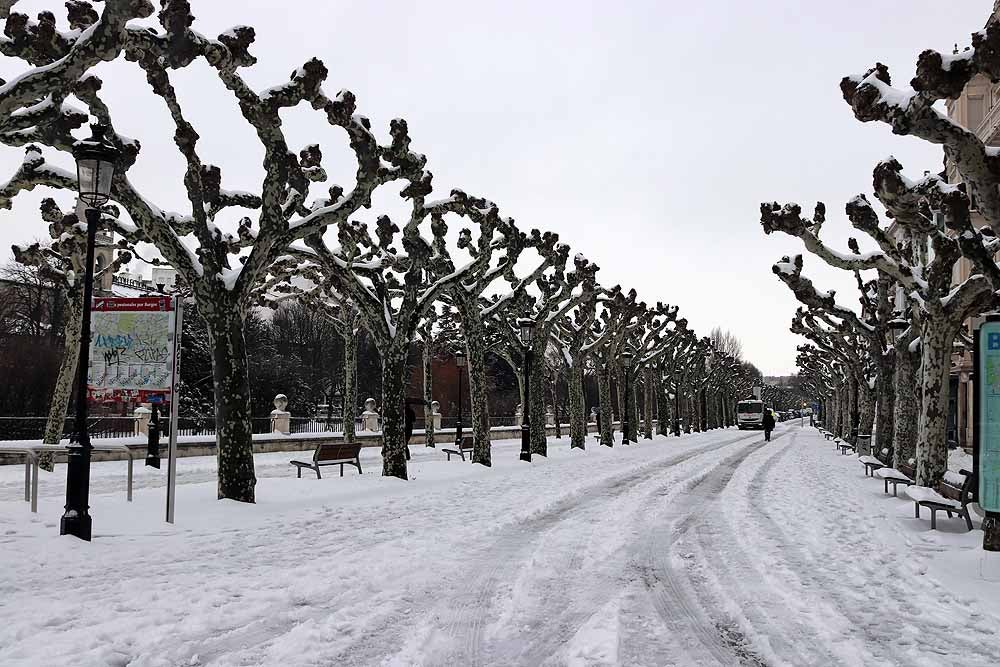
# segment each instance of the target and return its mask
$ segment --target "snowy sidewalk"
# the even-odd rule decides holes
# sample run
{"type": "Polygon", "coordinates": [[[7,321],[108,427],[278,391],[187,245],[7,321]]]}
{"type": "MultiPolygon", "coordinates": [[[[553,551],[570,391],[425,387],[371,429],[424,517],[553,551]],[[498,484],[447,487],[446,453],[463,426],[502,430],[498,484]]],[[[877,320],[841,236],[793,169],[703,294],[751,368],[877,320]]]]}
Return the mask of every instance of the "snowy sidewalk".
{"type": "Polygon", "coordinates": [[[0,665],[380,665],[687,665],[698,664],[837,665],[992,665],[1000,663],[1000,585],[978,579],[980,531],[964,535],[960,520],[941,519],[939,532],[912,518],[912,503],[886,496],[855,460],[832,451],[814,430],[792,423],[779,425],[774,442],[765,444],[760,433],[729,430],[642,442],[636,446],[569,451],[567,441],[550,441],[550,457],[528,465],[517,461],[518,442],[495,443],[493,469],[445,459],[441,452],[415,446],[411,482],[381,478],[377,451],[362,452],[365,475],[297,480],[285,454],[257,455],[258,505],[215,501],[214,459],[181,459],[176,526],[162,523],[163,491],[157,471],[142,472],[134,504],[123,502],[124,466],[119,462],[94,464],[94,541],[89,545],[56,535],[66,469],[42,477],[40,512],[33,516],[20,498],[20,468],[0,469],[0,665]]]}

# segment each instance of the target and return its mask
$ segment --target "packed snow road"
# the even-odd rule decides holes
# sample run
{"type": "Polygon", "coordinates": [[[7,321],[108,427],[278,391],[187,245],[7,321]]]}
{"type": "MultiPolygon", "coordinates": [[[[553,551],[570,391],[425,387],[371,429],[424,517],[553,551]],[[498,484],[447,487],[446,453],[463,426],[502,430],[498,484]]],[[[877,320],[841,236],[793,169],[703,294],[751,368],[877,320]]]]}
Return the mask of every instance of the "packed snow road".
{"type": "Polygon", "coordinates": [[[364,452],[365,475],[317,480],[295,479],[284,453],[258,456],[258,505],[214,501],[210,459],[181,460],[176,526],[162,523],[161,473],[142,470],[135,504],[125,504],[120,487],[124,464],[94,464],[95,540],[89,545],[56,536],[65,468],[43,479],[40,513],[33,517],[19,498],[20,467],[0,468],[0,665],[1000,665],[1000,584],[973,580],[977,538],[943,518],[936,534],[912,517],[911,504],[885,497],[855,462],[832,451],[816,432],[795,422],[780,426],[770,444],[757,432],[721,431],[644,442],[634,446],[570,451],[565,440],[550,444],[550,456],[529,465],[518,462],[514,441],[494,445],[494,469],[451,461],[435,450],[415,447],[410,483],[379,477],[377,451],[364,452]]]}

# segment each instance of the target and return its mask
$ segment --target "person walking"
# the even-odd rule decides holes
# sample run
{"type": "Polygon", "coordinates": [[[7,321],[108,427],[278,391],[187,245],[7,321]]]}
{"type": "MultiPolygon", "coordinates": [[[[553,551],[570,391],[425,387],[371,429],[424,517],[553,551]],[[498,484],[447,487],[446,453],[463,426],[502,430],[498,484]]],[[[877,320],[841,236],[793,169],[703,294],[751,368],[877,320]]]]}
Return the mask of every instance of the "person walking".
{"type": "Polygon", "coordinates": [[[770,441],[771,433],[775,425],[775,421],[773,413],[769,408],[765,408],[762,421],[765,435],[765,441],[770,441]]]}

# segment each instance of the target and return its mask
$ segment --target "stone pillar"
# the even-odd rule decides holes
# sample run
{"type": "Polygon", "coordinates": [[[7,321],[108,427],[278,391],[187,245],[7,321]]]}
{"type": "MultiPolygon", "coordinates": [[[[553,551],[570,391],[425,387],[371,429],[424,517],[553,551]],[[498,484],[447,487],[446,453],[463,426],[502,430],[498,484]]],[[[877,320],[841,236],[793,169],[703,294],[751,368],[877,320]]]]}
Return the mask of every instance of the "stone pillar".
{"type": "Polygon", "coordinates": [[[365,410],[361,413],[362,425],[362,431],[375,432],[380,431],[379,422],[379,415],[376,409],[376,401],[372,397],[365,400],[365,410]]]}
{"type": "Polygon", "coordinates": [[[151,418],[152,410],[144,404],[142,404],[134,410],[134,416],[136,417],[135,426],[135,435],[147,435],[151,418]]]}
{"type": "Polygon", "coordinates": [[[522,408],[521,404],[518,404],[515,409],[515,426],[522,426],[522,408]]]}
{"type": "Polygon", "coordinates": [[[442,417],[440,413],[440,403],[437,401],[431,401],[432,425],[435,432],[439,431],[441,428],[441,421],[442,417]]]}
{"type": "Polygon", "coordinates": [[[550,405],[546,410],[545,417],[545,422],[546,426],[555,426],[555,421],[553,411],[550,405]]]}
{"type": "Polygon", "coordinates": [[[275,433],[290,434],[290,413],[285,410],[288,402],[287,397],[283,394],[277,394],[273,400],[275,408],[270,414],[272,427],[271,431],[275,433]]]}

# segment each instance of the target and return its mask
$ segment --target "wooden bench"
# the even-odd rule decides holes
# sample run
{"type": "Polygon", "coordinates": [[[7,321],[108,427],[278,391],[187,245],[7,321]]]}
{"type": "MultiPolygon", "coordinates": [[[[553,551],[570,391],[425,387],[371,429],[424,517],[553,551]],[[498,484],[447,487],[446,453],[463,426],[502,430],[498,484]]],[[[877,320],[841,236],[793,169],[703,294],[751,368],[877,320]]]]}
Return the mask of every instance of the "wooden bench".
{"type": "Polygon", "coordinates": [[[914,484],[915,470],[914,460],[911,458],[907,464],[900,464],[898,469],[888,467],[884,467],[874,472],[876,476],[884,480],[884,484],[885,494],[889,493],[888,487],[891,483],[893,487],[892,495],[897,498],[897,486],[900,484],[907,486],[914,484]]]}
{"type": "Polygon", "coordinates": [[[467,452],[471,458],[473,451],[473,438],[470,436],[464,436],[460,442],[456,442],[456,449],[446,449],[444,448],[440,451],[446,453],[448,462],[450,460],[450,456],[453,455],[460,456],[463,461],[465,461],[467,452]]]}
{"type": "Polygon", "coordinates": [[[840,449],[841,455],[845,455],[849,452],[856,452],[856,448],[855,445],[845,440],[842,440],[835,438],[835,447],[840,449]]]}
{"type": "Polygon", "coordinates": [[[931,528],[936,530],[936,511],[945,511],[950,519],[955,515],[965,519],[969,531],[973,530],[973,525],[967,505],[973,500],[973,484],[976,477],[966,469],[959,472],[946,471],[942,480],[936,487],[932,488],[913,485],[906,488],[905,493],[915,502],[915,517],[920,519],[920,508],[925,507],[931,510],[931,528]]]}
{"type": "Polygon", "coordinates": [[[826,440],[830,440],[833,435],[830,431],[821,431],[823,434],[826,440]]]}
{"type": "Polygon", "coordinates": [[[321,479],[320,467],[327,466],[340,465],[340,476],[343,477],[345,464],[357,467],[360,475],[362,472],[359,456],[362,443],[320,443],[315,450],[311,462],[305,462],[293,460],[289,463],[297,467],[297,478],[301,478],[301,472],[304,467],[315,471],[317,479],[321,479]]]}
{"type": "Polygon", "coordinates": [[[865,476],[874,476],[874,472],[878,470],[887,467],[881,460],[874,456],[868,455],[864,456],[861,456],[857,459],[865,466],[865,476]]]}

